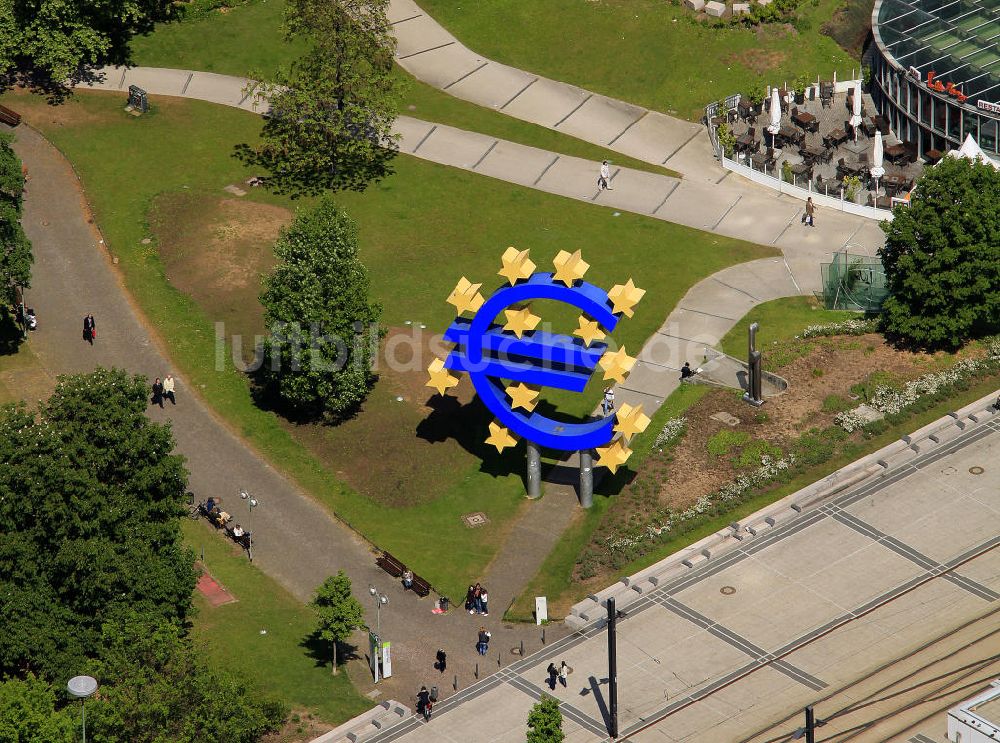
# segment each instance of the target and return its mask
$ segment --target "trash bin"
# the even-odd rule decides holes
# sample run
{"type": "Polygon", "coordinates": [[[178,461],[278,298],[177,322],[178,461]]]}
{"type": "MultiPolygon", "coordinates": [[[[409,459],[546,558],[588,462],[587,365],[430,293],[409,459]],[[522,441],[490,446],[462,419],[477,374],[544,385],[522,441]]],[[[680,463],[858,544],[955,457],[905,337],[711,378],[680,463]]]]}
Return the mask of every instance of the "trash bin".
{"type": "Polygon", "coordinates": [[[438,700],[439,692],[437,686],[432,686],[430,692],[430,700],[436,703],[438,700]]]}
{"type": "Polygon", "coordinates": [[[441,596],[439,599],[439,608],[445,612],[449,610],[450,600],[447,596],[441,596]]]}

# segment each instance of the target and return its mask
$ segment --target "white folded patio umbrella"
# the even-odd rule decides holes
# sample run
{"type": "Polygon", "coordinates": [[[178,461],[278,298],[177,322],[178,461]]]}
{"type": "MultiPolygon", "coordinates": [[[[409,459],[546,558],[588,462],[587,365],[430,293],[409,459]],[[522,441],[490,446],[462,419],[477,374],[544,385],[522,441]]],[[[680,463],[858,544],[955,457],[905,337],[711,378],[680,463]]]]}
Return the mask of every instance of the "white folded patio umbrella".
{"type": "Polygon", "coordinates": [[[862,118],[861,114],[862,108],[862,98],[861,81],[857,80],[855,84],[853,100],[853,108],[852,115],[850,119],[850,124],[854,131],[854,138],[856,143],[858,135],[858,129],[862,122],[862,118]]]}
{"type": "Polygon", "coordinates": [[[950,150],[947,154],[953,157],[982,161],[1000,170],[1000,163],[988,157],[983,151],[973,137],[972,134],[968,134],[966,139],[958,150],[950,150]]]}
{"type": "Polygon", "coordinates": [[[770,124],[766,127],[768,132],[772,134],[772,148],[774,145],[774,138],[780,130],[781,110],[780,98],[777,88],[772,88],[770,114],[770,124]]]}
{"type": "Polygon", "coordinates": [[[870,174],[876,181],[874,192],[877,201],[878,189],[878,179],[882,177],[885,173],[883,165],[883,141],[881,132],[877,131],[875,135],[873,158],[873,163],[870,169],[870,174]]]}

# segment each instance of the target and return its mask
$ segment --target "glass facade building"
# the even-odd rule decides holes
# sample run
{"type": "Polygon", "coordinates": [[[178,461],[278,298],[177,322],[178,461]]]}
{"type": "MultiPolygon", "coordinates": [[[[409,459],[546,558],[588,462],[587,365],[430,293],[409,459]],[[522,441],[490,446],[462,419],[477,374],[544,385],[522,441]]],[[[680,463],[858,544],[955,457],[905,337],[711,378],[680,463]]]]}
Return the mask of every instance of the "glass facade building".
{"type": "Polygon", "coordinates": [[[872,21],[875,46],[872,62],[872,95],[877,107],[899,139],[914,144],[920,156],[932,149],[942,152],[958,148],[970,133],[984,151],[995,159],[1000,149],[997,130],[1000,125],[1000,0],[876,0],[872,21]]]}

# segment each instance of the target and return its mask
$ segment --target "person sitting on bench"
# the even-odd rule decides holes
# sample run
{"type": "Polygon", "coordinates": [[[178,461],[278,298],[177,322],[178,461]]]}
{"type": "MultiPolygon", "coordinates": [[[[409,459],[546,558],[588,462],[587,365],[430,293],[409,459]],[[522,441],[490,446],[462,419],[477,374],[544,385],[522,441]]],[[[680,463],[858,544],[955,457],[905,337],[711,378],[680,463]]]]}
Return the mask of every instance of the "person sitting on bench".
{"type": "Polygon", "coordinates": [[[232,534],[235,539],[239,539],[243,537],[246,533],[238,522],[233,529],[232,534]]]}
{"type": "Polygon", "coordinates": [[[681,380],[690,378],[694,376],[696,372],[690,368],[690,362],[685,362],[681,370],[681,380]]]}
{"type": "Polygon", "coordinates": [[[405,589],[410,589],[413,587],[414,577],[414,573],[408,569],[403,572],[402,577],[402,582],[405,589]]]}

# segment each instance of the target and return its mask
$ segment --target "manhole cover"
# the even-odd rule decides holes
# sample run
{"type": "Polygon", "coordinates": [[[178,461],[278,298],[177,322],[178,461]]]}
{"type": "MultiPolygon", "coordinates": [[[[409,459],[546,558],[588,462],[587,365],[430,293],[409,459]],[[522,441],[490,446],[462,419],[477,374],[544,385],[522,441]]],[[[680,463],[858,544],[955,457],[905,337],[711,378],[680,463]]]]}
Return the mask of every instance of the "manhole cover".
{"type": "Polygon", "coordinates": [[[974,466],[969,468],[969,472],[974,475],[980,475],[984,473],[984,468],[980,466],[974,466]]]}
{"type": "Polygon", "coordinates": [[[463,520],[467,527],[474,528],[482,526],[488,523],[490,521],[484,512],[476,512],[463,516],[463,520]]]}
{"type": "Polygon", "coordinates": [[[736,588],[732,586],[724,586],[720,589],[720,593],[724,595],[732,595],[736,593],[736,588]]]}
{"type": "Polygon", "coordinates": [[[49,226],[49,221],[42,221],[41,224],[45,227],[49,226]]]}
{"type": "Polygon", "coordinates": [[[948,466],[941,470],[943,475],[949,476],[957,473],[957,469],[952,466],[948,466]]]}

